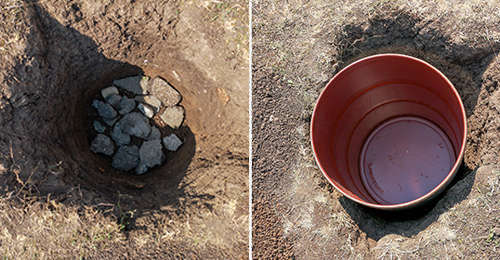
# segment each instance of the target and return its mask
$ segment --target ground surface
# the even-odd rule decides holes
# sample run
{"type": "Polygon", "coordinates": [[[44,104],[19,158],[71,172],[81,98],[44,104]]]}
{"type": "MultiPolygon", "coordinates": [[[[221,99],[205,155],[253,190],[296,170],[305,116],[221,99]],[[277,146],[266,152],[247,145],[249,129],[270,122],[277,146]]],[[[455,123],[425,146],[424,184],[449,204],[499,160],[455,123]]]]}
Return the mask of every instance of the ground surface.
{"type": "Polygon", "coordinates": [[[500,170],[499,161],[500,139],[500,27],[500,4],[495,1],[437,1],[327,1],[323,0],[269,1],[254,0],[253,5],[253,159],[253,256],[258,259],[279,258],[314,259],[413,259],[417,258],[460,259],[498,259],[500,247],[500,170]],[[350,201],[333,189],[316,166],[309,143],[309,125],[314,103],[322,89],[335,73],[351,62],[361,57],[383,52],[393,52],[407,54],[421,58],[432,64],[447,75],[459,91],[467,111],[469,132],[464,163],[451,187],[431,207],[396,218],[365,209],[350,201]]]}
{"type": "Polygon", "coordinates": [[[141,1],[119,0],[110,1],[56,0],[50,1],[8,0],[0,2],[0,255],[9,259],[57,258],[114,259],[174,258],[205,259],[216,258],[235,259],[248,257],[248,4],[244,1],[141,1]],[[101,157],[90,152],[88,132],[90,103],[95,94],[114,79],[139,74],[165,77],[182,95],[187,117],[180,134],[185,142],[181,149],[169,158],[167,164],[146,175],[133,177],[117,173],[101,157]]]}

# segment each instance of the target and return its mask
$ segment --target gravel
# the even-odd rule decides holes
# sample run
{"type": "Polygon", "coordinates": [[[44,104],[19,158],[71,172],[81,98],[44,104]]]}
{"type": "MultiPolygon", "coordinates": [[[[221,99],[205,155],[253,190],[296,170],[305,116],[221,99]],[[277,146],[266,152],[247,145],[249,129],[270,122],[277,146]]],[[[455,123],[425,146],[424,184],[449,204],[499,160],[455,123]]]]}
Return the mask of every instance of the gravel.
{"type": "Polygon", "coordinates": [[[140,162],[148,167],[152,167],[161,165],[164,161],[165,157],[162,151],[162,145],[160,140],[153,140],[149,141],[145,141],[142,145],[139,152],[140,156],[140,162]]]}
{"type": "Polygon", "coordinates": [[[120,170],[127,171],[131,170],[138,166],[139,162],[139,149],[137,146],[133,145],[131,146],[120,146],[117,152],[116,153],[113,157],[112,163],[112,167],[120,170]]]}
{"type": "Polygon", "coordinates": [[[155,113],[159,112],[162,106],[162,102],[157,98],[156,97],[151,95],[146,95],[148,96],[136,96],[135,99],[137,101],[149,105],[155,109],[155,113]]]}
{"type": "Polygon", "coordinates": [[[96,109],[98,113],[101,117],[111,119],[116,117],[117,115],[117,113],[115,109],[110,105],[99,100],[94,100],[92,106],[96,109]]]}
{"type": "Polygon", "coordinates": [[[141,95],[142,94],[147,94],[148,92],[147,90],[148,78],[143,76],[136,76],[132,77],[129,77],[113,81],[113,84],[120,88],[121,88],[130,92],[137,95],[137,94],[141,95]]]}
{"type": "Polygon", "coordinates": [[[99,153],[110,156],[114,153],[114,145],[112,140],[107,136],[102,134],[98,134],[94,139],[91,144],[91,145],[90,149],[95,153],[99,153]]]}
{"type": "Polygon", "coordinates": [[[167,107],[160,117],[166,124],[172,128],[176,129],[181,126],[182,123],[184,119],[184,108],[180,106],[175,106],[173,107],[167,107]]]}
{"type": "Polygon", "coordinates": [[[109,96],[114,95],[118,95],[119,93],[118,89],[116,87],[112,86],[110,87],[108,87],[101,90],[101,94],[104,99],[107,99],[109,96]]]}
{"type": "Polygon", "coordinates": [[[124,133],[118,124],[116,124],[113,128],[111,135],[112,139],[119,145],[125,145],[130,143],[131,142],[131,138],[129,134],[124,133]]]}
{"type": "Polygon", "coordinates": [[[116,94],[112,94],[106,98],[106,102],[115,108],[118,108],[118,104],[119,105],[122,98],[121,96],[116,94]]]}
{"type": "Polygon", "coordinates": [[[156,127],[152,127],[150,135],[147,138],[147,140],[150,140],[161,139],[161,134],[158,128],[156,127]]]}
{"type": "Polygon", "coordinates": [[[179,147],[183,144],[181,140],[174,134],[172,134],[168,136],[163,138],[163,143],[166,149],[170,151],[177,151],[179,147]]]}
{"type": "Polygon", "coordinates": [[[93,127],[96,132],[100,133],[104,133],[106,129],[106,126],[105,126],[101,123],[99,121],[95,120],[94,122],[93,120],[93,127]]]}
{"type": "Polygon", "coordinates": [[[120,114],[123,115],[130,113],[135,108],[136,104],[134,99],[123,97],[119,103],[118,105],[118,109],[120,114]]]}
{"type": "Polygon", "coordinates": [[[139,103],[137,107],[138,107],[138,110],[142,112],[146,117],[151,118],[153,117],[155,113],[153,109],[153,108],[148,105],[140,103],[139,103]]]}
{"type": "Polygon", "coordinates": [[[161,78],[157,77],[152,80],[151,81],[149,87],[151,94],[156,97],[166,106],[174,106],[178,104],[181,100],[181,96],[179,92],[175,89],[166,81],[161,78]]]}

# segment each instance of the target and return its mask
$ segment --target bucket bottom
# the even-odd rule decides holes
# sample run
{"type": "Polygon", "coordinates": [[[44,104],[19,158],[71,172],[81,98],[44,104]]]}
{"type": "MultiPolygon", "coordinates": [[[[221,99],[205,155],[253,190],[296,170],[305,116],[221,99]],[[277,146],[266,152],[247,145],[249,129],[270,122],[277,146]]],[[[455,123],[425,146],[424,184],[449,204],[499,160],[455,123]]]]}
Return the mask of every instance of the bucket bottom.
{"type": "Polygon", "coordinates": [[[385,205],[405,203],[416,199],[428,193],[442,182],[446,177],[456,161],[455,151],[447,135],[435,124],[427,120],[417,117],[404,116],[391,119],[383,123],[372,131],[363,146],[360,158],[360,171],[362,181],[366,189],[375,201],[385,205]]]}

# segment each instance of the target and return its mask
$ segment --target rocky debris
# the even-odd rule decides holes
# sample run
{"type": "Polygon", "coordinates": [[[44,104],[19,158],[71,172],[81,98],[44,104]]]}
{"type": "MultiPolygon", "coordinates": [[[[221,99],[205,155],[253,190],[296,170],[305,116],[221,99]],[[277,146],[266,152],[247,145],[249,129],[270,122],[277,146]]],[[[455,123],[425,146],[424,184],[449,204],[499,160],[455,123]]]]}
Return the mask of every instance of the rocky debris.
{"type": "Polygon", "coordinates": [[[141,111],[146,117],[151,118],[153,117],[155,113],[153,109],[153,108],[146,104],[140,103],[139,103],[137,107],[139,111],[141,111]]]}
{"type": "Polygon", "coordinates": [[[99,121],[95,120],[94,122],[93,120],[93,127],[96,132],[100,133],[104,133],[106,129],[106,126],[105,126],[101,123],[99,121]]]}
{"type": "Polygon", "coordinates": [[[180,106],[175,106],[173,107],[167,107],[160,117],[166,124],[172,128],[176,129],[181,126],[182,123],[184,119],[184,108],[180,106]]]}
{"type": "Polygon", "coordinates": [[[98,134],[94,139],[91,144],[91,145],[90,149],[95,153],[99,153],[110,156],[114,153],[114,145],[111,139],[107,136],[102,134],[98,134]]]}
{"type": "Polygon", "coordinates": [[[118,95],[119,93],[117,88],[113,86],[109,87],[108,87],[101,90],[101,94],[104,99],[107,99],[109,96],[114,95],[118,95]]]}
{"type": "Polygon", "coordinates": [[[166,81],[161,78],[157,77],[150,81],[149,87],[151,94],[156,97],[166,106],[174,106],[178,104],[181,100],[181,96],[179,92],[175,89],[166,81]]]}
{"type": "Polygon", "coordinates": [[[110,105],[99,100],[94,100],[92,106],[96,109],[98,113],[101,117],[111,119],[117,116],[117,113],[115,109],[110,105]]]}
{"type": "Polygon", "coordinates": [[[177,151],[179,147],[183,144],[181,140],[175,134],[171,134],[168,136],[163,138],[163,143],[166,149],[170,151],[177,151]]]}
{"type": "Polygon", "coordinates": [[[119,105],[122,98],[121,96],[116,94],[112,94],[106,98],[106,102],[115,108],[118,108],[118,104],[119,105]]]}
{"type": "Polygon", "coordinates": [[[149,78],[142,76],[135,76],[133,77],[129,77],[113,81],[113,84],[136,95],[147,94],[148,82],[149,78]]]}
{"type": "Polygon", "coordinates": [[[167,82],[159,77],[150,81],[148,77],[136,76],[113,81],[114,86],[106,87],[100,91],[100,97],[96,97],[92,104],[99,116],[92,123],[92,135],[97,136],[92,140],[90,148],[92,152],[110,156],[112,160],[112,167],[121,171],[134,172],[138,175],[146,174],[151,168],[162,165],[166,159],[166,151],[176,151],[183,144],[181,139],[176,134],[171,134],[163,138],[160,129],[156,127],[153,119],[156,114],[163,111],[160,117],[166,124],[175,130],[182,125],[184,118],[184,108],[178,105],[182,98],[179,93],[167,82]]]}
{"type": "Polygon", "coordinates": [[[123,132],[121,127],[118,124],[114,126],[112,131],[111,134],[112,139],[119,145],[125,145],[130,143],[131,141],[131,136],[123,132]]]}
{"type": "Polygon", "coordinates": [[[150,140],[161,139],[161,134],[158,128],[156,127],[152,127],[150,135],[147,138],[147,140],[150,140]]]}
{"type": "Polygon", "coordinates": [[[136,103],[135,105],[135,100],[130,98],[124,97],[119,101],[118,108],[120,114],[123,115],[130,113],[133,109],[134,110],[136,103]]]}
{"type": "Polygon", "coordinates": [[[142,145],[139,151],[140,157],[140,163],[145,165],[150,168],[156,166],[158,166],[162,164],[165,158],[165,156],[162,150],[162,145],[160,140],[153,140],[149,141],[145,141],[142,145]]]}
{"type": "Polygon", "coordinates": [[[120,170],[127,171],[131,170],[137,167],[139,163],[139,149],[137,146],[133,145],[132,146],[124,145],[125,146],[120,146],[118,150],[114,156],[113,157],[112,163],[112,167],[120,170]]]}
{"type": "Polygon", "coordinates": [[[141,138],[146,139],[149,135],[151,131],[151,127],[147,118],[141,114],[137,112],[133,112],[123,116],[118,122],[115,127],[120,129],[121,132],[141,138]]]}
{"type": "Polygon", "coordinates": [[[145,95],[147,96],[137,96],[135,99],[136,101],[149,105],[155,109],[155,113],[159,112],[162,106],[162,102],[157,98],[155,96],[149,95],[145,95]]]}

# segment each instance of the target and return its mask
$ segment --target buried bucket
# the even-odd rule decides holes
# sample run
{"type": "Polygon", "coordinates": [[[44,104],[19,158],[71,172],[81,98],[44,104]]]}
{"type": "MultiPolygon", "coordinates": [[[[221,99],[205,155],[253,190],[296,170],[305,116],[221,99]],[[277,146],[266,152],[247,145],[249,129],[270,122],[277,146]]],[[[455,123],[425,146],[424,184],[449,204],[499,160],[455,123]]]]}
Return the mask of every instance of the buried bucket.
{"type": "Polygon", "coordinates": [[[466,135],[466,115],[460,96],[451,83],[440,71],[424,61],[408,56],[396,54],[382,54],[364,58],[351,64],[335,75],[320,95],[314,110],[311,125],[311,141],[316,161],[323,173],[336,189],[352,200],[369,207],[386,210],[408,209],[428,201],[444,190],[454,177],[463,158],[466,135]]]}

